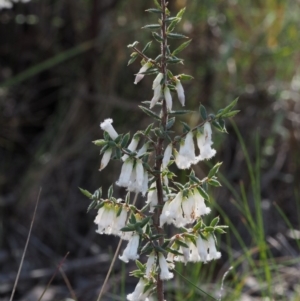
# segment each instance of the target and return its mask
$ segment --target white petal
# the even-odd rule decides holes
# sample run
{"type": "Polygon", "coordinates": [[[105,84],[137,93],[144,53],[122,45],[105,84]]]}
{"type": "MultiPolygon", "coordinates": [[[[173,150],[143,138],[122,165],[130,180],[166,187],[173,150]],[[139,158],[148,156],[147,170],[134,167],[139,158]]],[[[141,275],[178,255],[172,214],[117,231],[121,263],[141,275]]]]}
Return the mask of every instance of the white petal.
{"type": "Polygon", "coordinates": [[[130,179],[133,168],[133,161],[129,159],[125,161],[122,166],[121,173],[119,179],[116,183],[118,186],[127,187],[130,183],[130,179]]]}
{"type": "Polygon", "coordinates": [[[219,259],[221,257],[221,253],[216,250],[215,241],[214,237],[215,236],[211,235],[209,237],[208,236],[207,245],[209,249],[209,254],[207,260],[219,259]]]}
{"type": "Polygon", "coordinates": [[[158,102],[161,97],[161,85],[159,85],[155,87],[154,92],[153,98],[151,99],[150,108],[150,109],[154,107],[157,102],[158,102]]]}
{"type": "Polygon", "coordinates": [[[112,119],[108,119],[104,120],[100,125],[101,129],[107,132],[112,139],[114,140],[118,137],[118,133],[115,130],[112,125],[113,121],[112,119]]]}
{"type": "MultiPolygon", "coordinates": [[[[134,136],[127,148],[131,151],[133,151],[131,152],[135,151],[138,145],[139,141],[139,136],[134,136]]],[[[129,156],[126,154],[124,154],[121,159],[124,161],[122,162],[126,161],[126,160],[129,156]]]]}
{"type": "Polygon", "coordinates": [[[160,273],[160,279],[163,280],[167,280],[172,279],[174,275],[170,272],[168,268],[168,264],[163,254],[160,253],[159,255],[159,259],[160,273]]]}
{"type": "Polygon", "coordinates": [[[112,149],[109,149],[105,151],[102,158],[100,168],[99,170],[101,171],[102,170],[106,167],[110,160],[112,153],[112,149]]]}
{"type": "Polygon", "coordinates": [[[178,81],[180,80],[176,81],[176,87],[178,98],[182,106],[185,106],[185,97],[184,90],[180,81],[178,81]]]}
{"type": "Polygon", "coordinates": [[[166,86],[164,89],[164,95],[166,103],[166,104],[168,111],[171,111],[172,109],[172,98],[169,88],[166,86]]]}
{"type": "Polygon", "coordinates": [[[172,143],[170,143],[166,148],[164,152],[164,156],[162,162],[162,168],[165,169],[168,165],[169,164],[172,153],[173,146],[172,148],[172,143]]]}
{"type": "Polygon", "coordinates": [[[144,78],[144,74],[140,74],[146,71],[151,67],[151,63],[149,62],[148,62],[144,64],[136,75],[135,79],[134,84],[136,84],[144,78]]]}
{"type": "Polygon", "coordinates": [[[138,248],[139,244],[139,235],[135,233],[129,241],[126,248],[124,249],[123,254],[124,255],[118,257],[123,261],[127,263],[130,260],[135,260],[139,258],[139,256],[137,253],[138,248]]]}
{"type": "Polygon", "coordinates": [[[160,86],[163,76],[163,74],[162,73],[158,73],[158,74],[154,80],[153,83],[152,87],[153,91],[159,84],[160,86]]]}
{"type": "Polygon", "coordinates": [[[138,187],[138,189],[139,187],[141,192],[143,183],[144,175],[144,170],[143,165],[141,160],[137,160],[136,163],[135,170],[136,168],[136,180],[138,187]]]}
{"type": "Polygon", "coordinates": [[[146,271],[145,276],[149,278],[150,277],[152,272],[155,271],[156,267],[155,262],[156,264],[156,257],[154,253],[153,252],[149,255],[146,265],[146,271]]]}
{"type": "MultiPolygon", "coordinates": [[[[157,190],[155,189],[153,190],[151,190],[148,192],[147,199],[146,203],[150,205],[150,209],[149,211],[150,213],[154,212],[155,206],[157,206],[158,202],[157,194],[157,190]]],[[[151,188],[156,188],[156,183],[154,182],[151,186],[151,188]]]]}

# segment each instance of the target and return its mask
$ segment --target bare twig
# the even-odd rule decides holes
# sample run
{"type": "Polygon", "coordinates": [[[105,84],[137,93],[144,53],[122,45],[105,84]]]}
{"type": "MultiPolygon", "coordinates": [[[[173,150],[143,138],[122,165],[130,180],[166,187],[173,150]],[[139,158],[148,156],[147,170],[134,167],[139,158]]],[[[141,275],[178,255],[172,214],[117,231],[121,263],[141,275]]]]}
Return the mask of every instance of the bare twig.
{"type": "Polygon", "coordinates": [[[24,261],[25,256],[29,242],[35,218],[38,205],[42,189],[41,187],[37,198],[35,207],[28,234],[26,242],[22,256],[18,271],[14,285],[10,299],[10,301],[12,301],[14,296],[15,292],[18,282],[21,271],[24,261]]]}
{"type": "Polygon", "coordinates": [[[38,301],[41,301],[45,293],[51,284],[57,273],[60,269],[62,265],[66,259],[69,254],[69,252],[67,252],[67,253],[57,267],[50,280],[49,281],[42,294],[39,298],[38,301]]]}

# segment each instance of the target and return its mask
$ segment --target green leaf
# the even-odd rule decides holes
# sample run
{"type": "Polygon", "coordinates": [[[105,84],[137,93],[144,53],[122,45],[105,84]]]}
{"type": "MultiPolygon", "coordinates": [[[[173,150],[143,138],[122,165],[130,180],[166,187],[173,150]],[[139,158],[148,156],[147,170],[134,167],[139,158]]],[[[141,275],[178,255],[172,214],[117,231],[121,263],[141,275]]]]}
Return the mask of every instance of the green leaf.
{"type": "Polygon", "coordinates": [[[167,60],[168,63],[175,64],[182,62],[183,62],[183,60],[179,58],[175,57],[168,57],[167,60]]]}
{"type": "Polygon", "coordinates": [[[139,223],[140,227],[142,228],[150,221],[151,217],[149,217],[151,216],[147,217],[140,222],[139,223]]]}
{"type": "Polygon", "coordinates": [[[136,52],[131,54],[136,54],[132,56],[131,57],[128,62],[127,65],[128,66],[134,62],[138,57],[138,55],[136,52]]]}
{"type": "Polygon", "coordinates": [[[136,218],[134,214],[131,214],[130,219],[129,220],[131,224],[136,224],[137,220],[136,222],[136,218]]]}
{"type": "Polygon", "coordinates": [[[174,18],[167,28],[167,32],[169,33],[173,31],[176,26],[181,20],[180,18],[174,18]]]}
{"type": "Polygon", "coordinates": [[[208,180],[208,184],[215,187],[219,187],[222,186],[220,182],[217,180],[213,178],[208,180]]]}
{"type": "Polygon", "coordinates": [[[203,120],[206,120],[207,118],[207,112],[204,106],[201,104],[199,108],[200,113],[203,120]]]}
{"type": "Polygon", "coordinates": [[[154,0],[154,2],[155,6],[159,9],[161,9],[161,7],[157,0],[154,0]]]}
{"type": "Polygon", "coordinates": [[[214,227],[219,223],[220,219],[219,217],[216,217],[211,221],[210,226],[213,227],[214,227]]]}
{"type": "Polygon", "coordinates": [[[115,151],[116,159],[119,160],[121,159],[122,155],[122,153],[120,149],[118,148],[116,148],[115,151]]]}
{"type": "Polygon", "coordinates": [[[98,203],[97,200],[93,200],[90,204],[87,209],[87,213],[88,212],[96,207],[97,203],[98,203]]]}
{"type": "Polygon", "coordinates": [[[221,228],[217,227],[216,229],[215,227],[215,231],[221,234],[225,234],[227,232],[221,228]]]}
{"type": "Polygon", "coordinates": [[[92,199],[92,194],[88,191],[79,187],[79,189],[83,195],[84,195],[90,199],[92,199]]]}
{"type": "Polygon", "coordinates": [[[137,266],[140,270],[144,271],[145,268],[143,264],[138,260],[135,261],[135,262],[137,266]]]}
{"type": "Polygon", "coordinates": [[[121,147],[124,148],[127,144],[130,138],[130,133],[126,133],[128,134],[125,134],[121,142],[121,147]]]}
{"type": "Polygon", "coordinates": [[[160,24],[150,24],[143,26],[142,29],[157,29],[161,27],[160,24]]]}
{"type": "Polygon", "coordinates": [[[106,144],[107,142],[105,140],[101,139],[97,140],[91,142],[93,143],[97,146],[102,146],[106,144]]]}
{"type": "Polygon", "coordinates": [[[171,71],[169,70],[167,70],[168,77],[170,78],[170,79],[174,77],[171,71]]]}
{"type": "Polygon", "coordinates": [[[119,208],[116,216],[119,217],[122,211],[123,207],[124,206],[119,206],[119,208]]]}
{"type": "Polygon", "coordinates": [[[139,106],[144,113],[153,118],[157,120],[161,121],[161,118],[155,113],[149,109],[143,106],[139,106]]]}
{"type": "Polygon", "coordinates": [[[184,242],[180,240],[176,240],[176,243],[180,246],[181,246],[185,248],[189,248],[189,246],[184,242]]]}
{"type": "Polygon", "coordinates": [[[173,117],[169,119],[167,123],[166,128],[168,130],[174,125],[175,121],[175,117],[173,117]]]}
{"type": "Polygon", "coordinates": [[[220,112],[219,110],[219,112],[216,116],[216,118],[218,118],[231,111],[233,107],[237,104],[238,98],[237,98],[234,100],[226,107],[220,112]]]}
{"type": "Polygon", "coordinates": [[[169,114],[176,115],[182,115],[194,112],[190,110],[175,110],[177,111],[173,111],[169,112],[169,114]]]}
{"type": "Polygon", "coordinates": [[[173,39],[179,39],[188,38],[188,37],[182,34],[176,33],[167,33],[167,37],[173,39]]]}
{"type": "Polygon", "coordinates": [[[144,132],[145,135],[149,135],[150,132],[153,126],[153,123],[151,123],[146,129],[144,132]]]}
{"type": "Polygon", "coordinates": [[[195,77],[193,77],[190,75],[185,74],[181,74],[177,76],[179,77],[178,78],[183,81],[186,80],[190,80],[194,78],[195,77]]]}
{"type": "Polygon", "coordinates": [[[182,256],[183,256],[183,253],[180,252],[174,249],[168,248],[167,251],[175,255],[182,256]]]}
{"type": "Polygon", "coordinates": [[[176,17],[178,18],[182,18],[183,15],[186,9],[185,7],[183,8],[177,13],[176,17]]]}
{"type": "Polygon", "coordinates": [[[130,232],[135,231],[135,227],[132,225],[128,225],[120,229],[120,231],[125,232],[130,232]]]}
{"type": "Polygon", "coordinates": [[[156,32],[152,32],[152,34],[155,40],[159,42],[159,43],[162,42],[163,42],[163,38],[157,33],[156,32]]]}
{"type": "Polygon", "coordinates": [[[223,114],[222,115],[223,118],[227,118],[235,116],[236,114],[240,112],[240,110],[234,110],[227,113],[223,114]]]}
{"type": "Polygon", "coordinates": [[[202,186],[198,186],[197,189],[199,193],[205,200],[209,200],[209,196],[205,190],[204,190],[202,186]]]}
{"type": "Polygon", "coordinates": [[[192,183],[195,183],[200,184],[201,182],[198,178],[193,175],[189,175],[189,177],[192,183]]]}
{"type": "Polygon", "coordinates": [[[196,232],[198,230],[202,227],[203,223],[202,219],[200,219],[193,228],[196,232]]]}
{"type": "Polygon", "coordinates": [[[212,125],[219,130],[219,131],[224,132],[224,128],[222,127],[218,121],[215,120],[211,122],[212,125]]]}
{"type": "Polygon", "coordinates": [[[112,197],[113,193],[113,185],[111,185],[108,190],[108,199],[110,199],[112,197]]]}
{"type": "Polygon", "coordinates": [[[147,12],[161,14],[162,12],[162,10],[161,9],[151,8],[144,11],[146,11],[147,12]]]}
{"type": "Polygon", "coordinates": [[[188,124],[182,121],[180,121],[183,125],[185,131],[188,132],[191,130],[188,124]]]}
{"type": "Polygon", "coordinates": [[[219,168],[222,164],[222,162],[219,162],[209,171],[208,178],[211,178],[218,172],[219,168]]]}
{"type": "Polygon", "coordinates": [[[191,39],[183,43],[177,48],[172,52],[172,55],[176,56],[176,55],[186,48],[191,42],[192,41],[191,39]]]}
{"type": "Polygon", "coordinates": [[[148,49],[148,47],[149,49],[152,43],[152,41],[151,41],[149,42],[148,42],[144,48],[143,47],[142,53],[146,52],[148,49]]]}

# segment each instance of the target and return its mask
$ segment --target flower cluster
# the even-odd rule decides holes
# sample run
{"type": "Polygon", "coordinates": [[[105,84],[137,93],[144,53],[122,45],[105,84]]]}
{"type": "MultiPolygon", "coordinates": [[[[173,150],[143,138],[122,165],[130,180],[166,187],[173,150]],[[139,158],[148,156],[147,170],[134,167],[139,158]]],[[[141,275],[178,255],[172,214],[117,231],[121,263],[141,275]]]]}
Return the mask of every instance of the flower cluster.
{"type": "MultiPolygon", "coordinates": [[[[130,273],[139,279],[133,293],[126,296],[128,301],[148,301],[155,289],[163,288],[161,281],[173,279],[173,272],[176,262],[207,262],[221,257],[221,253],[217,251],[215,233],[225,233],[226,226],[218,226],[219,218],[214,218],[208,226],[202,217],[209,214],[212,210],[205,204],[210,199],[206,189],[210,185],[216,187],[221,185],[216,176],[221,163],[215,164],[204,179],[198,179],[192,168],[201,161],[210,159],[215,156],[216,150],[212,148],[212,125],[222,132],[226,132],[224,118],[234,116],[237,111],[231,111],[237,100],[215,114],[208,115],[204,106],[200,104],[198,117],[202,120],[193,130],[183,121],[184,132],[174,137],[174,123],[181,115],[191,112],[186,110],[173,110],[172,92],[176,93],[181,106],[185,106],[185,94],[181,81],[193,78],[185,74],[173,75],[168,68],[168,63],[180,63],[184,61],[176,56],[188,45],[190,41],[185,42],[172,52],[167,41],[167,37],[186,38],[185,36],[172,32],[176,25],[181,20],[184,8],[174,17],[170,17],[166,1],[161,0],[162,20],[157,24],[150,24],[147,28],[160,28],[159,33],[152,32],[154,39],[160,43],[161,54],[155,59],[148,58],[145,53],[151,42],[146,45],[143,50],[138,50],[136,42],[127,46],[133,50],[129,63],[133,63],[137,57],[141,57],[142,66],[135,76],[134,84],[138,83],[147,75],[155,75],[152,86],[153,94],[151,101],[140,107],[142,111],[155,120],[144,130],[140,130],[134,134],[130,142],[130,134],[118,134],[112,125],[113,120],[108,118],[99,125],[104,132],[104,139],[94,141],[95,145],[103,147],[99,153],[103,154],[100,166],[100,172],[108,165],[111,159],[117,159],[122,163],[121,172],[115,185],[126,188],[128,192],[124,202],[120,199],[113,198],[112,185],[107,198],[102,199],[102,188],[92,194],[84,190],[81,191],[93,201],[88,209],[98,208],[98,214],[95,219],[99,234],[109,234],[116,235],[128,242],[119,258],[126,263],[135,259],[138,269],[130,273]],[[173,162],[180,169],[191,169],[187,183],[183,184],[174,181],[175,175],[172,171],[173,162]],[[180,229],[180,233],[168,239],[164,230],[167,224],[180,229]],[[144,206],[139,207],[143,201],[139,199],[138,206],[131,203],[131,191],[144,198],[144,206]],[[147,262],[143,265],[138,259],[141,253],[149,254],[147,262]],[[166,30],[167,16],[171,21],[166,30]],[[156,112],[160,107],[160,113],[156,112]]],[[[161,290],[158,301],[163,301],[161,290]]]]}
{"type": "Polygon", "coordinates": [[[206,207],[204,199],[200,194],[196,188],[189,192],[188,197],[184,198],[183,196],[183,192],[181,191],[177,194],[175,198],[170,201],[167,201],[164,205],[162,212],[160,216],[160,226],[162,227],[165,223],[169,224],[173,224],[179,228],[192,223],[199,219],[203,215],[210,213],[210,208],[206,207]]]}

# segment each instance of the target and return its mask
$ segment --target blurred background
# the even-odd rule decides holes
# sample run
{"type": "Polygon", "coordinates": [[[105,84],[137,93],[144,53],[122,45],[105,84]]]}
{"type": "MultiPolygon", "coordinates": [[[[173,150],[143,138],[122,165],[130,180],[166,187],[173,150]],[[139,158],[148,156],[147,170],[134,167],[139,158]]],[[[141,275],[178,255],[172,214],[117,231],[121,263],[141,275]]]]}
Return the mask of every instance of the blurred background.
{"type": "MultiPolygon", "coordinates": [[[[150,100],[153,77],[149,76],[137,85],[133,84],[135,73],[141,68],[138,60],[127,68],[130,52],[126,46],[137,39],[141,50],[151,38],[151,31],[139,29],[144,25],[157,22],[157,15],[146,13],[145,9],[153,7],[153,1],[113,0],[38,0],[14,2],[0,0],[0,300],[9,300],[25,244],[39,191],[42,189],[34,226],[14,300],[38,300],[66,253],[67,258],[47,289],[42,300],[59,300],[70,298],[87,301],[96,299],[118,241],[112,237],[96,235],[96,227],[93,222],[96,212],[85,213],[90,202],[79,192],[79,186],[92,192],[101,186],[104,192],[119,176],[120,162],[112,162],[102,173],[98,171],[100,162],[99,149],[90,142],[103,137],[98,124],[106,118],[113,118],[116,130],[121,133],[143,129],[152,121],[137,108],[141,101],[150,100]]],[[[187,110],[197,110],[201,102],[212,114],[239,96],[237,108],[242,111],[231,120],[227,120],[228,135],[214,131],[214,145],[218,155],[207,164],[200,164],[194,169],[199,177],[204,177],[211,165],[219,161],[223,162],[219,175],[222,187],[211,190],[213,212],[211,216],[220,215],[222,223],[229,224],[228,234],[222,236],[219,245],[223,255],[219,261],[206,265],[197,264],[177,267],[180,273],[209,293],[218,298],[223,275],[232,267],[225,280],[222,292],[224,300],[300,300],[299,251],[300,192],[299,187],[300,97],[300,0],[171,0],[168,7],[173,15],[186,6],[186,12],[177,30],[192,39],[190,46],[183,51],[184,65],[175,65],[171,72],[191,74],[195,79],[184,83],[187,110]]],[[[125,300],[124,295],[135,287],[135,280],[127,276],[134,263],[124,266],[117,260],[107,289],[106,300],[125,300]]],[[[178,277],[166,286],[167,300],[199,300],[201,293],[182,278],[178,277]]],[[[194,126],[199,122],[198,114],[184,116],[180,119],[194,126]]],[[[150,57],[156,57],[160,48],[155,41],[146,54],[150,57]]],[[[115,185],[115,197],[124,197],[126,192],[115,185]]],[[[185,173],[180,171],[178,180],[185,182],[185,173]]],[[[173,49],[182,41],[172,40],[170,44],[173,49]]],[[[200,300],[210,300],[207,296],[200,300]]]]}

